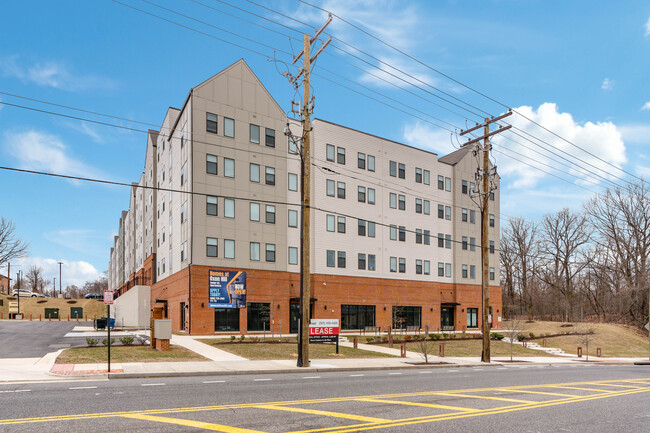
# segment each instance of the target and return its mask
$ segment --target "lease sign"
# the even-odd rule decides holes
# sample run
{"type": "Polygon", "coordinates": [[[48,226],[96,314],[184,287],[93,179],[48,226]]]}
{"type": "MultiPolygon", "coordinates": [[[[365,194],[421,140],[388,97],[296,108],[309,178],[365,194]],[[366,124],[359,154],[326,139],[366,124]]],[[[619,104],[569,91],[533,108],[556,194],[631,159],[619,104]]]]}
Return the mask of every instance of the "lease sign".
{"type": "Polygon", "coordinates": [[[339,319],[311,319],[309,327],[309,343],[333,342],[337,341],[339,333],[339,319]]]}

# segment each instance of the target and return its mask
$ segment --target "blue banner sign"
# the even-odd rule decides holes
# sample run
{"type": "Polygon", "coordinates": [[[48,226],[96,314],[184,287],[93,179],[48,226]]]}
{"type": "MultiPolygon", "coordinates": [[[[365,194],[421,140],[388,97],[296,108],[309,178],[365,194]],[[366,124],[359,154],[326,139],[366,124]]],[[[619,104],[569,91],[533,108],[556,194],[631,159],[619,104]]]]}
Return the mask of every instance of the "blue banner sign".
{"type": "Polygon", "coordinates": [[[246,272],[234,271],[217,270],[209,269],[209,308],[246,308],[246,272]]]}

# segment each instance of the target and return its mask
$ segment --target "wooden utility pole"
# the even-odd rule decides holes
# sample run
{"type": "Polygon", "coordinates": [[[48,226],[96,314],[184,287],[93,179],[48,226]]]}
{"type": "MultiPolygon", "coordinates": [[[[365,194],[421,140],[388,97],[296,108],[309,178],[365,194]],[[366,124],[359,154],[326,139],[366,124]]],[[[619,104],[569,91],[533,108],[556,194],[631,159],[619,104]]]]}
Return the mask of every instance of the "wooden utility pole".
{"type": "Polygon", "coordinates": [[[331,41],[331,37],[321,46],[314,56],[311,56],[311,45],[319,36],[333,19],[331,13],[327,21],[316,33],[312,38],[307,32],[304,36],[304,48],[293,60],[294,65],[303,55],[304,61],[303,68],[291,82],[296,83],[299,77],[303,75],[303,100],[300,112],[302,124],[301,173],[301,234],[300,241],[301,245],[300,258],[301,267],[300,276],[300,310],[297,367],[309,367],[309,332],[311,291],[310,282],[310,228],[311,214],[310,210],[311,184],[311,144],[310,140],[311,124],[310,118],[313,106],[310,90],[310,76],[311,64],[331,41]]]}
{"type": "Polygon", "coordinates": [[[477,179],[482,179],[482,187],[480,192],[481,224],[481,239],[482,291],[482,348],[481,361],[490,363],[490,325],[491,321],[489,315],[489,238],[488,234],[489,228],[489,206],[490,196],[493,191],[491,184],[491,179],[494,174],[490,166],[489,153],[491,149],[489,138],[490,137],[511,128],[511,125],[501,128],[494,132],[490,133],[490,124],[511,115],[511,110],[509,112],[495,118],[485,118],[484,124],[476,126],[467,130],[461,132],[460,135],[464,135],[476,130],[483,128],[484,135],[469,141],[463,144],[464,147],[483,141],[483,146],[478,145],[478,150],[483,152],[482,168],[478,168],[478,174],[477,179]]]}

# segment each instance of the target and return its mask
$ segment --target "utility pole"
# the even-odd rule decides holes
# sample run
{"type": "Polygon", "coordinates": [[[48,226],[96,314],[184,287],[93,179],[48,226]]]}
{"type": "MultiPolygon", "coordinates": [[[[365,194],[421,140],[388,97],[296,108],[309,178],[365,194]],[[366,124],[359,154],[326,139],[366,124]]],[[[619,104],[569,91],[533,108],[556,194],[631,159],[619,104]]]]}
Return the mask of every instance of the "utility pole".
{"type": "Polygon", "coordinates": [[[61,281],[62,283],[61,275],[61,270],[62,262],[58,262],[60,270],[59,281],[59,294],[60,296],[62,292],[61,289],[61,281]]]}
{"type": "Polygon", "coordinates": [[[8,263],[8,267],[7,276],[8,279],[7,284],[8,282],[7,291],[7,295],[11,295],[11,278],[10,267],[10,263],[8,263]]]}
{"type": "Polygon", "coordinates": [[[482,348],[481,361],[489,363],[491,359],[490,352],[490,331],[491,317],[488,317],[489,313],[489,252],[488,247],[489,241],[488,237],[489,225],[489,203],[491,193],[496,189],[493,185],[492,178],[496,173],[496,167],[490,168],[489,154],[491,149],[489,138],[495,135],[511,128],[511,124],[490,133],[490,124],[509,116],[513,113],[509,110],[508,112],[495,118],[486,118],[484,123],[461,132],[460,135],[464,135],[479,129],[483,128],[483,136],[471,140],[463,144],[464,147],[476,144],[476,152],[483,151],[483,168],[477,168],[477,182],[482,179],[479,204],[481,211],[481,239],[482,291],[482,348]],[[483,140],[483,147],[479,144],[483,140]]]}
{"type": "MultiPolygon", "coordinates": [[[[310,117],[313,110],[313,99],[310,92],[310,75],[311,65],[331,41],[331,37],[325,42],[321,46],[313,56],[311,56],[311,46],[332,20],[333,15],[329,14],[327,21],[312,37],[308,34],[304,33],[304,45],[302,51],[292,60],[295,65],[302,55],[304,63],[295,77],[287,73],[282,74],[288,77],[290,82],[297,90],[299,86],[298,80],[303,75],[303,99],[300,111],[302,126],[301,148],[300,152],[301,162],[301,212],[300,263],[301,267],[300,276],[300,305],[297,367],[309,367],[309,331],[311,291],[310,282],[310,252],[311,248],[310,228],[311,214],[310,210],[311,196],[311,169],[311,144],[310,140],[311,124],[310,117]]],[[[291,136],[288,122],[284,135],[291,136]]],[[[292,111],[296,102],[292,101],[292,111]]]]}
{"type": "Polygon", "coordinates": [[[53,296],[56,297],[56,277],[54,277],[53,280],[53,296]]]}
{"type": "Polygon", "coordinates": [[[18,314],[20,314],[20,293],[21,285],[20,287],[21,279],[21,274],[20,276],[21,271],[18,271],[17,274],[17,296],[18,310],[18,314]]]}

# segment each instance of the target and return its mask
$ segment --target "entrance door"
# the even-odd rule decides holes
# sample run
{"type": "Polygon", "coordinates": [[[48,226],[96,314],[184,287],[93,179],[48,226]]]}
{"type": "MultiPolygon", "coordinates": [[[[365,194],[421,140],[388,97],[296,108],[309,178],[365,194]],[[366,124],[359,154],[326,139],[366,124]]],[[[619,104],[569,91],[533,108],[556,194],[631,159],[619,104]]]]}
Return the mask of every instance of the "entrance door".
{"type": "Polygon", "coordinates": [[[180,304],[180,329],[184,331],[185,329],[185,319],[186,317],[185,304],[186,303],[182,302],[180,304]]]}
{"type": "Polygon", "coordinates": [[[441,330],[446,331],[450,331],[454,330],[454,307],[441,307],[441,330]]]}
{"type": "Polygon", "coordinates": [[[291,303],[290,306],[290,333],[298,333],[299,326],[299,322],[298,319],[300,315],[300,304],[298,303],[291,303]]]}

